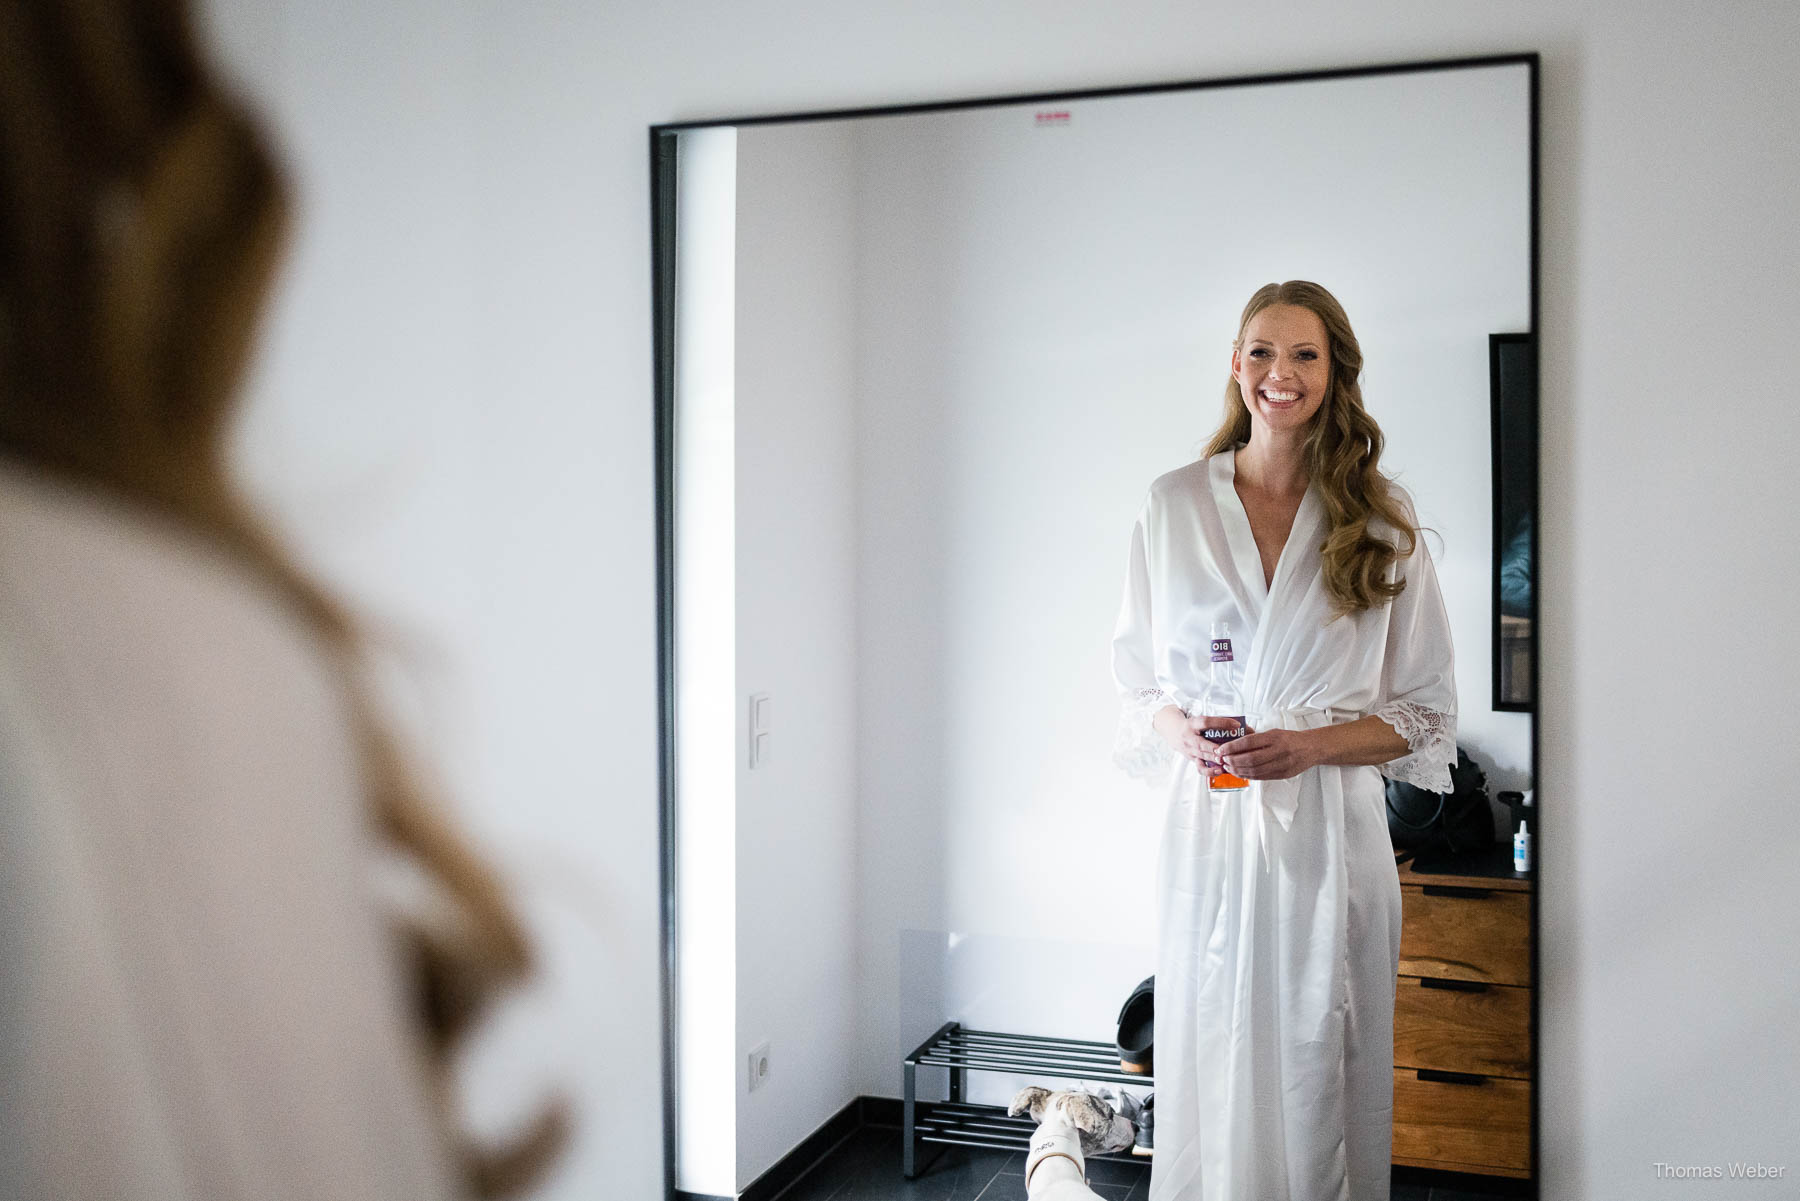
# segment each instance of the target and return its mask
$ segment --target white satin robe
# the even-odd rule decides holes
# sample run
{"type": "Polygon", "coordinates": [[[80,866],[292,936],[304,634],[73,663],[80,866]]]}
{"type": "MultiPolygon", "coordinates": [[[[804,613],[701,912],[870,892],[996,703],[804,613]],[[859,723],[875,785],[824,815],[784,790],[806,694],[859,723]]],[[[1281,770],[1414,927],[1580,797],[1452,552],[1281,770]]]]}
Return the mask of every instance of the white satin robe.
{"type": "Polygon", "coordinates": [[[1383,773],[1444,792],[1456,754],[1453,655],[1447,614],[1423,539],[1393,568],[1408,584],[1392,603],[1333,621],[1318,558],[1328,519],[1315,486],[1304,498],[1268,589],[1245,511],[1234,490],[1234,454],[1224,451],[1155,480],[1134,530],[1124,598],[1113,644],[1113,667],[1124,705],[1115,758],[1130,773],[1166,783],[1169,799],[1159,858],[1155,1057],[1157,1126],[1150,1201],[1373,1201],[1390,1196],[1393,1014],[1402,900],[1386,824],[1383,773]],[[1210,624],[1231,621],[1237,677],[1253,729],[1303,729],[1375,713],[1408,738],[1409,754],[1382,767],[1319,767],[1289,781],[1256,782],[1237,796],[1211,798],[1194,764],[1175,755],[1149,723],[1170,702],[1190,711],[1208,680],[1210,624]]]}

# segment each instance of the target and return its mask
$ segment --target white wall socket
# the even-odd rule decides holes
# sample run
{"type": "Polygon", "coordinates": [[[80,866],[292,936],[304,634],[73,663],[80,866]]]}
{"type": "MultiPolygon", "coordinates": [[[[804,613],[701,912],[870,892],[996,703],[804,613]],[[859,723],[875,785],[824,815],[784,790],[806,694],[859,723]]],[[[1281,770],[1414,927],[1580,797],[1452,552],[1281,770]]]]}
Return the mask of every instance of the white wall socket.
{"type": "Polygon", "coordinates": [[[749,755],[748,767],[753,770],[763,768],[769,760],[771,737],[770,729],[771,715],[771,705],[769,693],[759,693],[750,696],[748,706],[748,727],[747,732],[749,755]]]}
{"type": "Polygon", "coordinates": [[[770,1045],[768,1041],[764,1041],[749,1052],[747,1064],[748,1076],[748,1090],[754,1092],[767,1082],[770,1074],[770,1045]]]}

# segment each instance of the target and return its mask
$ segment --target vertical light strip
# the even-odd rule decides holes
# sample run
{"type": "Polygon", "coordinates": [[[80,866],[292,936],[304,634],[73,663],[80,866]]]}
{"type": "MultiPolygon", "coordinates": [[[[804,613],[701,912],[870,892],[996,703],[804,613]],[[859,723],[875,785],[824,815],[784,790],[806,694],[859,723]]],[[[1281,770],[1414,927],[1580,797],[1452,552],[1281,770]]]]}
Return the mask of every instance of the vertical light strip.
{"type": "Polygon", "coordinates": [[[737,738],[735,660],[735,272],[736,130],[715,128],[683,132],[679,140],[675,325],[675,453],[676,839],[678,871],[677,1188],[700,1194],[735,1196],[735,926],[735,826],[737,738]]]}

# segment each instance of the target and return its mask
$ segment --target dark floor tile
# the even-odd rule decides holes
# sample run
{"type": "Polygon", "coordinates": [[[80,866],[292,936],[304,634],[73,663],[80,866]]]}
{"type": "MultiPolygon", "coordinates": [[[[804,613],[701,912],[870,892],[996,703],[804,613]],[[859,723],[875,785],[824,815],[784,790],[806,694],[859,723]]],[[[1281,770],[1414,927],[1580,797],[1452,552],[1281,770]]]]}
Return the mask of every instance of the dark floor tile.
{"type": "Polygon", "coordinates": [[[1022,1176],[1024,1171],[1025,1157],[1025,1152],[1014,1152],[1001,1167],[1001,1174],[1017,1176],[1022,1176]]]}
{"type": "Polygon", "coordinates": [[[852,1134],[778,1196],[778,1201],[826,1201],[844,1190],[854,1180],[865,1178],[883,1170],[890,1170],[896,1179],[900,1178],[898,1132],[883,1132],[878,1129],[865,1128],[852,1134]]]}
{"type": "Polygon", "coordinates": [[[1403,1166],[1393,1168],[1392,1198],[1396,1201],[1459,1201],[1509,1201],[1514,1198],[1528,1198],[1533,1195],[1531,1183],[1526,1180],[1403,1166]]]}
{"type": "Polygon", "coordinates": [[[1516,1198],[1529,1198],[1532,1194],[1530,1181],[1518,1179],[1489,1177],[1470,1174],[1444,1173],[1445,1179],[1430,1180],[1430,1201],[1511,1201],[1516,1198]]]}
{"type": "MultiPolygon", "coordinates": [[[[1129,1186],[1135,1186],[1139,1179],[1149,1175],[1149,1160],[1142,1158],[1124,1159],[1125,1153],[1120,1153],[1121,1159],[1088,1158],[1085,1163],[1087,1177],[1091,1183],[1123,1184],[1129,1186]]],[[[1001,1174],[1023,1177],[1026,1153],[1020,1152],[1012,1155],[1001,1168],[1001,1174]]]]}
{"type": "MultiPolygon", "coordinates": [[[[1026,1201],[1027,1189],[1023,1177],[1016,1174],[998,1174],[980,1196],[977,1201],[1026,1201]]],[[[1100,1183],[1089,1178],[1089,1188],[1105,1201],[1133,1201],[1133,1197],[1143,1197],[1135,1183],[1100,1183]]]]}
{"type": "Polygon", "coordinates": [[[998,1176],[1000,1157],[993,1152],[974,1148],[948,1147],[913,1180],[905,1180],[896,1161],[884,1172],[851,1183],[845,1190],[833,1196],[832,1201],[974,1201],[998,1176]]]}
{"type": "Polygon", "coordinates": [[[920,1147],[921,1174],[909,1182],[902,1174],[900,1130],[892,1128],[865,1128],[851,1138],[778,1201],[976,1201],[999,1173],[1004,1163],[1018,1153],[1008,1151],[928,1144],[920,1147]]]}
{"type": "Polygon", "coordinates": [[[997,1174],[976,1201],[1025,1201],[1027,1193],[1022,1176],[1014,1174],[997,1174]]]}
{"type": "Polygon", "coordinates": [[[1149,1170],[1148,1160],[1139,1159],[1101,1159],[1096,1158],[1085,1161],[1086,1174],[1090,1184],[1096,1186],[1103,1184],[1124,1186],[1128,1189],[1136,1185],[1141,1177],[1147,1177],[1149,1170]]]}

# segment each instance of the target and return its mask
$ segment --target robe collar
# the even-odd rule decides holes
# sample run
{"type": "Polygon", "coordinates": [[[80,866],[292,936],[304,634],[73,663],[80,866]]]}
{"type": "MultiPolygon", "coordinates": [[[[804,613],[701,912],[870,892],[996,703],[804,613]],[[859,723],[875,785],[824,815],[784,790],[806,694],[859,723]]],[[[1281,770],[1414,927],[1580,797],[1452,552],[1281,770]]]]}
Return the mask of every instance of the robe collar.
{"type": "Polygon", "coordinates": [[[1232,591],[1252,629],[1260,635],[1263,615],[1271,597],[1278,597],[1287,589],[1300,561],[1312,558],[1305,552],[1318,542],[1323,506],[1316,482],[1309,483],[1270,582],[1265,586],[1260,556],[1247,514],[1235,489],[1235,450],[1227,449],[1212,456],[1207,464],[1211,490],[1221,521],[1237,579],[1232,591]]]}

